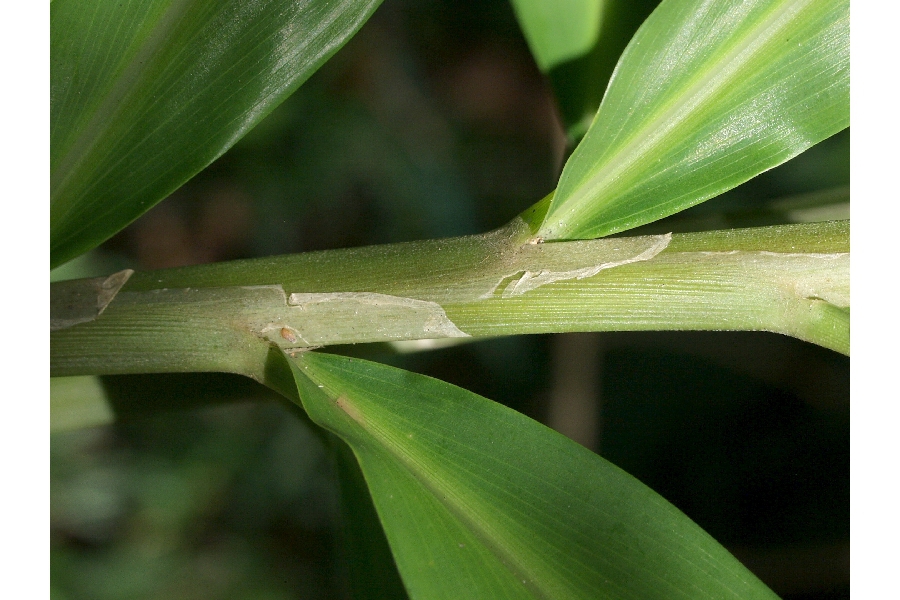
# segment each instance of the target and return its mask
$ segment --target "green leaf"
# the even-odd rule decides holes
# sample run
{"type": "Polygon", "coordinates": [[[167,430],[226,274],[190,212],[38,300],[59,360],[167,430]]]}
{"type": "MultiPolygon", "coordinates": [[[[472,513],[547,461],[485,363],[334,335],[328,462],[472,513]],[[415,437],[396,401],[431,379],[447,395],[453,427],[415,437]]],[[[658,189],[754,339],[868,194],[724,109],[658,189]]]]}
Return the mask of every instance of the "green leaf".
{"type": "Polygon", "coordinates": [[[359,29],[381,0],[300,1],[288,0],[153,0],[141,2],[55,0],[51,6],[51,266],[59,265],[103,242],[166,196],[224,152],[296,88],[359,29]]]}
{"type": "Polygon", "coordinates": [[[349,446],[333,436],[329,436],[329,445],[339,480],[342,519],[341,536],[342,555],[346,564],[348,586],[353,600],[403,600],[408,598],[372,501],[369,491],[356,459],[349,446]]]}
{"type": "Polygon", "coordinates": [[[593,453],[519,413],[447,383],[375,363],[319,353],[305,353],[290,363],[302,402],[312,419],[348,442],[359,462],[411,598],[633,598],[637,599],[708,598],[775,598],[774,594],[698,526],[647,487],[593,453]]]}
{"type": "Polygon", "coordinates": [[[540,69],[545,73],[559,64],[586,54],[596,43],[600,29],[604,0],[561,0],[552,2],[545,0],[512,0],[512,4],[521,27],[534,57],[540,69]]]}
{"type": "Polygon", "coordinates": [[[545,239],[595,238],[633,228],[677,212],[719,194],[783,162],[849,125],[849,4],[847,0],[724,0],[712,3],[695,0],[664,0],[636,34],[621,58],[591,129],[565,166],[556,194],[538,234],[545,239]]]}

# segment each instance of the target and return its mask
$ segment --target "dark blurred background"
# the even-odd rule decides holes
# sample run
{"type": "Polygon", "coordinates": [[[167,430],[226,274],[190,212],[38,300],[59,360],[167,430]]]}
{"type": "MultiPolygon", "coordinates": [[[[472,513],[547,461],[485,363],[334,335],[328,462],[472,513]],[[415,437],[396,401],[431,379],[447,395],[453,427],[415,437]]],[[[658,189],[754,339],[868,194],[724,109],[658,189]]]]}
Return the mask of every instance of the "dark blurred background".
{"type": "MultiPolygon", "coordinates": [[[[460,3],[432,0],[386,0],[358,35],[232,150],[105,245],[65,268],[67,276],[101,275],[122,268],[151,269],[267,255],[477,233],[500,226],[552,190],[567,152],[567,136],[554,95],[583,78],[585,63],[563,66],[546,78],[536,69],[507,0],[460,3]]],[[[517,336],[415,352],[410,346],[381,344],[332,349],[441,378],[521,411],[566,433],[632,474],[671,501],[724,544],[785,599],[849,598],[849,359],[788,337],[759,333],[640,333],[517,336]]],[[[215,374],[192,376],[127,376],[103,378],[118,420],[109,425],[56,433],[51,436],[51,573],[53,599],[227,599],[348,598],[349,591],[336,542],[338,503],[333,467],[320,440],[290,406],[241,378],[215,374]]],[[[800,218],[848,217],[849,133],[845,132],[715,200],[647,228],[671,231],[765,224],[800,218]]],[[[598,74],[585,101],[597,101],[620,48],[654,5],[653,1],[628,3],[608,27],[609,47],[592,59],[598,74]]]]}

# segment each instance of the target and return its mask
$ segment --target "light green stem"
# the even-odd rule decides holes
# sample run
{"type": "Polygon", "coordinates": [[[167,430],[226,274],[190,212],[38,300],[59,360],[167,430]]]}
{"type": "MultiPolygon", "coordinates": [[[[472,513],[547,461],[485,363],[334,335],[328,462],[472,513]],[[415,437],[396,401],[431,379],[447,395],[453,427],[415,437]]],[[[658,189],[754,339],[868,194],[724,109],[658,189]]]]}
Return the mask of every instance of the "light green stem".
{"type": "Polygon", "coordinates": [[[546,332],[632,330],[762,330],[787,334],[849,354],[849,223],[835,222],[690,234],[542,243],[519,218],[511,226],[483,235],[259,259],[134,274],[111,300],[101,281],[52,285],[53,307],[62,306],[62,290],[84,288],[86,295],[106,293],[103,313],[90,315],[78,324],[51,316],[59,328],[51,333],[51,375],[69,375],[156,372],[220,371],[240,373],[266,383],[266,365],[271,349],[301,350],[325,345],[448,337],[477,337],[546,332]]]}

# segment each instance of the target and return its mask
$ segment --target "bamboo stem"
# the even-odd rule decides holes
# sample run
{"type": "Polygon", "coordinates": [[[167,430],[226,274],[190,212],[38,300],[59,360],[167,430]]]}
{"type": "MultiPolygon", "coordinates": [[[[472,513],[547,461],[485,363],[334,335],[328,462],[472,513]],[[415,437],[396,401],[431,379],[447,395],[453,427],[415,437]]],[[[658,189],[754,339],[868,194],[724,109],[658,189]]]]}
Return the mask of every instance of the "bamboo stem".
{"type": "MultiPolygon", "coordinates": [[[[244,374],[263,382],[270,348],[298,351],[324,345],[467,336],[478,337],[545,332],[632,330],[762,330],[787,334],[849,354],[849,223],[835,222],[690,234],[540,243],[521,219],[504,228],[484,235],[269,258],[134,274],[96,317],[51,332],[51,376],[156,372],[220,371],[244,374]]],[[[51,296],[77,284],[51,285],[51,296]]],[[[98,286],[84,279],[87,291],[98,286]]]]}

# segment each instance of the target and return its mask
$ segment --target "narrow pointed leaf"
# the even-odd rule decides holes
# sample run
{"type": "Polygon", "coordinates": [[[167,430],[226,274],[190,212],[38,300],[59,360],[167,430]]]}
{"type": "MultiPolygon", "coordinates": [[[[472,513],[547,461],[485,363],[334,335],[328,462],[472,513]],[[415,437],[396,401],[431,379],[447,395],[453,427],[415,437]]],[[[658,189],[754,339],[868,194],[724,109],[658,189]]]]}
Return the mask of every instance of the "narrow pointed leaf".
{"type": "Polygon", "coordinates": [[[546,239],[595,238],[636,227],[674,213],[719,194],[787,160],[820,141],[849,126],[849,0],[664,0],[635,35],[619,62],[592,127],[566,165],[556,193],[538,235],[546,239]]]}
{"type": "Polygon", "coordinates": [[[521,414],[450,384],[390,367],[345,357],[307,352],[290,363],[303,405],[313,420],[345,440],[358,459],[411,599],[457,598],[632,598],[636,599],[775,598],[772,593],[705,532],[650,489],[595,454],[521,414]]]}
{"type": "Polygon", "coordinates": [[[157,0],[139,1],[98,0],[86,3],[75,0],[55,0],[51,6],[51,266],[56,266],[101,243],[158,202],[223,153],[307,78],[361,26],[381,0],[314,0],[303,2],[292,0],[157,0]]]}

